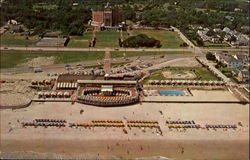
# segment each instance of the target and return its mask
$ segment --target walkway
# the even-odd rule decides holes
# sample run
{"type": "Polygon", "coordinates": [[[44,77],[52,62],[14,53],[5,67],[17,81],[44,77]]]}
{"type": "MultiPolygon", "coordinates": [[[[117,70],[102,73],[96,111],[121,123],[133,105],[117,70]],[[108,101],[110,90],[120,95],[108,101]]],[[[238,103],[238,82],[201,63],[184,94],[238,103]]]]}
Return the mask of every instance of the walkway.
{"type": "Polygon", "coordinates": [[[104,70],[106,74],[110,74],[111,68],[111,60],[110,51],[106,50],[108,51],[105,51],[104,62],[104,70]]]}

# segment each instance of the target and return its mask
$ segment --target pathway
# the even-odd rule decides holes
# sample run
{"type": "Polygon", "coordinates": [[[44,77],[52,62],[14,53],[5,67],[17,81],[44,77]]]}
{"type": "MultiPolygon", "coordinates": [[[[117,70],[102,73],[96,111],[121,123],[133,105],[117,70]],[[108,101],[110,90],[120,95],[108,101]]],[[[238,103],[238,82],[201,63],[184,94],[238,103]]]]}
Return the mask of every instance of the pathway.
{"type": "Polygon", "coordinates": [[[111,68],[111,60],[110,51],[106,50],[108,51],[105,51],[104,60],[104,70],[106,74],[110,74],[111,68]]]}

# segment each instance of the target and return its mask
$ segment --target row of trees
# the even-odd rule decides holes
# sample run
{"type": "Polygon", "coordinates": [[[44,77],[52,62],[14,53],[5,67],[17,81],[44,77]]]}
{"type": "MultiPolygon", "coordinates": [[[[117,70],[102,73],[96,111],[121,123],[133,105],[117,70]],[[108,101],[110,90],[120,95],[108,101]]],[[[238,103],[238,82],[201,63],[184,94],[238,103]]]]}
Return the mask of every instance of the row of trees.
{"type": "Polygon", "coordinates": [[[34,29],[37,33],[42,32],[45,30],[61,30],[64,34],[77,35],[82,34],[86,28],[87,23],[91,18],[91,9],[102,9],[108,1],[112,7],[113,6],[119,8],[123,11],[123,16],[124,20],[130,20],[134,22],[141,21],[142,24],[155,27],[160,26],[168,26],[172,25],[185,30],[190,24],[195,25],[201,25],[204,27],[210,27],[216,24],[221,24],[221,27],[227,27],[241,31],[241,26],[248,26],[248,4],[244,2],[221,0],[157,0],[83,0],[27,0],[23,1],[11,0],[6,0],[1,3],[1,26],[10,19],[14,19],[25,24],[30,29],[34,29]],[[226,14],[234,17],[233,22],[225,18],[226,14]],[[233,12],[235,8],[240,8],[242,12],[233,12]],[[77,3],[79,5],[73,5],[73,3],[77,3]]]}

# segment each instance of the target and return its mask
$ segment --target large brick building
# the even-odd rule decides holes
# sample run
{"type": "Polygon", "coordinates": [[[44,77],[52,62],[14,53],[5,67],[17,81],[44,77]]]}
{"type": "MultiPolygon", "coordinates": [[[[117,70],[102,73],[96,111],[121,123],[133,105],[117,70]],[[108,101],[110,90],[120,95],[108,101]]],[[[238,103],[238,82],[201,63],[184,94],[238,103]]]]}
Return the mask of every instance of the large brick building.
{"type": "Polygon", "coordinates": [[[122,23],[122,15],[120,11],[115,9],[113,9],[107,4],[104,9],[105,10],[93,10],[92,13],[92,26],[107,27],[116,27],[120,24],[122,23]]]}

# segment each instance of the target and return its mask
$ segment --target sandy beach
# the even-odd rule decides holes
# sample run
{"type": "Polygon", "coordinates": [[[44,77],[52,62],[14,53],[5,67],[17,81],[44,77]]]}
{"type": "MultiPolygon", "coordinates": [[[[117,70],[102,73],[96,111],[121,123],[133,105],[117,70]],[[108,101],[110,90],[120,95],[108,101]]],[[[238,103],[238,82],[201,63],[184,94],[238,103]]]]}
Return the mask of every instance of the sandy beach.
{"type": "Polygon", "coordinates": [[[67,158],[71,157],[111,159],[116,158],[134,158],[160,156],[176,159],[203,159],[240,160],[249,158],[249,106],[240,104],[181,104],[183,103],[160,104],[144,103],[130,106],[110,108],[98,107],[80,104],[62,103],[33,103],[30,107],[14,110],[6,109],[0,111],[1,115],[1,157],[5,156],[17,151],[22,152],[31,151],[37,153],[53,153],[67,158]],[[144,128],[146,129],[133,128],[124,127],[129,134],[125,134],[121,128],[111,128],[97,127],[89,129],[87,128],[71,128],[67,126],[62,128],[50,127],[46,128],[42,127],[31,127],[23,128],[20,122],[31,122],[36,118],[66,119],[68,123],[75,122],[91,122],[91,120],[103,119],[120,120],[156,120],[159,122],[163,135],[157,135],[156,129],[144,128]],[[206,124],[237,124],[240,122],[242,126],[238,125],[236,130],[230,129],[226,130],[220,129],[215,130],[199,129],[186,129],[186,132],[182,129],[169,129],[164,122],[167,120],[193,120],[202,126],[206,124]],[[81,108],[84,112],[80,114],[81,108]]]}

